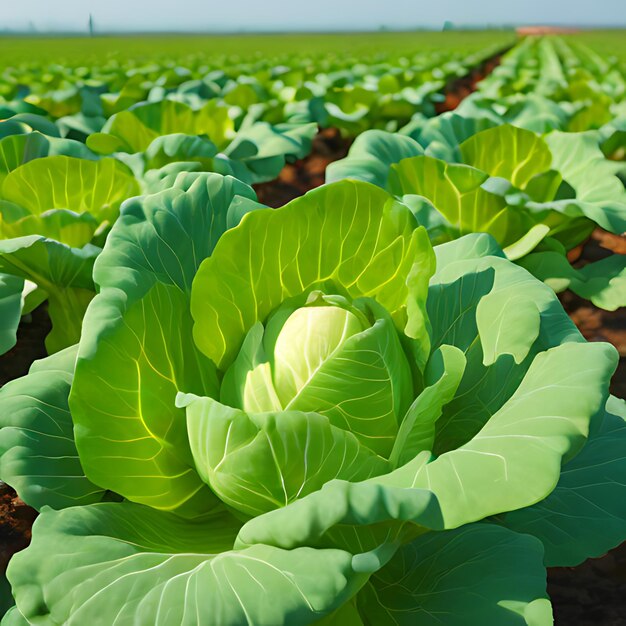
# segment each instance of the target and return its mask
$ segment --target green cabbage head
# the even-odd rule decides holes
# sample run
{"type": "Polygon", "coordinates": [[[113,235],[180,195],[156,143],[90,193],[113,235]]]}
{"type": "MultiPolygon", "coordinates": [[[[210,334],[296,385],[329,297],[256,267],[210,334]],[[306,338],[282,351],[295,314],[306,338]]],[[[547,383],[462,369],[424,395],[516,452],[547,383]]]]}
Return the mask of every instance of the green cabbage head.
{"type": "Polygon", "coordinates": [[[7,572],[17,604],[9,615],[16,623],[181,625],[374,624],[550,624],[551,612],[545,584],[545,565],[572,565],[608,550],[626,537],[623,445],[626,438],[623,402],[606,398],[617,355],[610,345],[586,343],[564,312],[551,289],[508,260],[489,235],[470,235],[434,249],[408,207],[369,183],[345,181],[322,187],[278,210],[260,208],[251,189],[235,179],[214,174],[180,175],[172,189],[126,202],[94,269],[99,292],[87,311],[80,344],[36,364],[28,376],[6,386],[0,394],[0,475],[41,511],[29,548],[14,557],[7,572]]]}

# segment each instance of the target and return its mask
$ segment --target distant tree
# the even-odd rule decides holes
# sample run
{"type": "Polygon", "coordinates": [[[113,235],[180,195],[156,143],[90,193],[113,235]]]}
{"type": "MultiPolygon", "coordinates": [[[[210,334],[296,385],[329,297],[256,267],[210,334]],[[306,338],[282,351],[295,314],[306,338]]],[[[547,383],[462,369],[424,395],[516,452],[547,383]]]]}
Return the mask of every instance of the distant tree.
{"type": "Polygon", "coordinates": [[[93,16],[90,12],[89,19],[89,23],[88,21],[89,28],[89,32],[90,36],[94,36],[94,25],[93,16]]]}
{"type": "Polygon", "coordinates": [[[443,27],[443,31],[447,31],[454,30],[454,25],[450,20],[446,20],[444,23],[443,27]]]}

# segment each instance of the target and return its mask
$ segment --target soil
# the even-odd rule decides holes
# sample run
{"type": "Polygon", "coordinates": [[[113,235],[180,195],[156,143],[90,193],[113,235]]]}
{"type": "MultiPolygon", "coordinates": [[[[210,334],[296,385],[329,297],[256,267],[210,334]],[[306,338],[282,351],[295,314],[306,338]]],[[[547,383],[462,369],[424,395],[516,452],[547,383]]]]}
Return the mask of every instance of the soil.
{"type": "Polygon", "coordinates": [[[622,398],[626,398],[626,308],[622,308],[615,311],[605,311],[576,296],[570,292],[565,292],[560,298],[564,307],[583,335],[589,341],[603,341],[611,343],[616,347],[620,355],[619,365],[611,383],[611,393],[622,398]]]}
{"type": "Polygon", "coordinates": [[[18,497],[13,489],[4,483],[0,483],[0,572],[4,572],[12,555],[26,547],[30,541],[32,525],[37,515],[36,511],[28,506],[18,497]]]}
{"type": "Polygon", "coordinates": [[[626,626],[626,611],[624,598],[626,598],[626,543],[600,558],[588,560],[576,568],[549,568],[548,573],[548,592],[552,600],[555,626],[626,626]]]}
{"type": "Polygon", "coordinates": [[[448,84],[444,90],[445,100],[435,104],[435,111],[439,114],[456,109],[462,100],[478,89],[478,84],[500,64],[502,56],[510,48],[506,48],[488,59],[464,76],[457,79],[448,84]]]}
{"type": "Polygon", "coordinates": [[[0,387],[13,379],[21,377],[27,373],[33,361],[43,358],[47,355],[44,344],[45,338],[50,331],[51,325],[47,312],[47,306],[45,302],[29,314],[23,317],[18,328],[16,345],[12,349],[0,356],[0,387]]]}
{"type": "Polygon", "coordinates": [[[313,141],[312,151],[310,155],[285,166],[276,180],[255,185],[254,187],[260,202],[270,207],[277,208],[315,188],[324,184],[326,167],[330,163],[345,157],[353,140],[343,137],[338,128],[327,128],[319,131],[313,141]]]}
{"type": "MultiPolygon", "coordinates": [[[[559,296],[563,306],[588,341],[605,341],[615,345],[620,355],[620,359],[617,371],[612,379],[611,392],[618,397],[626,398],[626,308],[621,308],[615,311],[606,311],[596,307],[588,301],[582,299],[570,292],[565,292],[559,296]]],[[[598,228],[592,234],[590,238],[586,243],[570,253],[569,257],[575,266],[581,266],[589,262],[597,261],[611,254],[626,254],[626,236],[612,234],[598,228]]]]}

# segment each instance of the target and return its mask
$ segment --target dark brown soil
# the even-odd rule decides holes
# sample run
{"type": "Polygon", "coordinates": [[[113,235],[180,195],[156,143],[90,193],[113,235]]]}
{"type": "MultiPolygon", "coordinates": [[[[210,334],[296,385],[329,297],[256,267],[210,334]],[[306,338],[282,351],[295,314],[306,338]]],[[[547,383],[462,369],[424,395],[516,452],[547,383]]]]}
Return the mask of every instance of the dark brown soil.
{"type": "Polygon", "coordinates": [[[588,341],[603,341],[611,343],[616,347],[620,355],[620,360],[618,369],[612,380],[611,392],[618,397],[626,398],[626,308],[622,308],[615,311],[605,311],[596,307],[587,301],[576,296],[569,291],[561,295],[561,300],[565,309],[588,341]]]}
{"type": "MultiPolygon", "coordinates": [[[[582,299],[570,292],[564,292],[560,297],[562,304],[587,340],[592,341],[605,341],[613,344],[617,349],[621,357],[618,369],[612,380],[611,392],[618,397],[626,398],[626,308],[621,308],[615,311],[606,311],[596,307],[588,301],[582,299]]],[[[597,261],[611,254],[626,254],[626,236],[615,235],[598,228],[592,234],[590,238],[586,243],[570,253],[569,258],[577,267],[589,262],[597,261]]]]}
{"type": "Polygon", "coordinates": [[[503,55],[508,49],[508,48],[501,51],[494,56],[486,60],[480,65],[472,70],[466,75],[455,80],[448,84],[444,90],[445,100],[435,104],[435,109],[438,114],[454,110],[459,105],[461,101],[472,93],[477,90],[479,82],[492,72],[500,63],[503,55]]]}
{"type": "Polygon", "coordinates": [[[37,514],[35,510],[28,506],[18,497],[13,489],[4,483],[0,483],[0,572],[4,572],[9,561],[13,554],[26,547],[30,541],[32,525],[37,514]]]}
{"type": "Polygon", "coordinates": [[[51,325],[47,312],[47,306],[44,302],[30,314],[22,318],[18,329],[16,345],[9,351],[0,357],[0,386],[13,379],[18,378],[26,374],[34,360],[41,359],[47,355],[44,344],[45,338],[50,331],[51,325]]]}
{"type": "Polygon", "coordinates": [[[342,137],[338,128],[328,128],[320,131],[313,140],[313,147],[310,155],[291,164],[285,166],[276,180],[254,186],[258,198],[260,202],[270,207],[277,208],[315,188],[324,184],[326,167],[330,163],[345,157],[353,140],[342,137]]]}
{"type": "Polygon", "coordinates": [[[552,568],[548,570],[548,592],[552,599],[555,622],[555,626],[626,626],[626,543],[621,546],[613,550],[603,557],[596,559],[590,559],[576,568],[552,568]]]}
{"type": "MultiPolygon", "coordinates": [[[[0,387],[11,380],[25,375],[34,361],[46,356],[44,341],[51,327],[46,305],[44,304],[22,319],[18,329],[16,346],[0,357],[0,387]]],[[[10,558],[17,552],[25,548],[30,541],[32,525],[38,513],[22,501],[10,486],[0,482],[0,576],[3,576],[10,558]]],[[[0,590],[0,617],[7,600],[0,590]]]]}

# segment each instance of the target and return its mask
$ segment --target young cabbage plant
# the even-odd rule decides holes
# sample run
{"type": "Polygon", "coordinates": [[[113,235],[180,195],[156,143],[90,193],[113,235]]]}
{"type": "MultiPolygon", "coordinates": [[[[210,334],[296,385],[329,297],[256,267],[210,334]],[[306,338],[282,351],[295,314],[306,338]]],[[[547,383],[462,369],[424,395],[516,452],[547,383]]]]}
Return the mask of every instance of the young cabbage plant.
{"type": "Polygon", "coordinates": [[[584,242],[596,226],[618,234],[626,232],[626,189],[616,174],[621,166],[605,159],[595,133],[552,132],[542,137],[528,130],[508,125],[484,128],[485,121],[450,117],[431,130],[432,143],[425,148],[409,136],[370,130],[357,138],[346,158],[328,166],[329,182],[347,178],[365,180],[388,190],[410,207],[420,224],[426,227],[434,244],[449,241],[473,232],[489,233],[495,238],[509,259],[514,260],[559,292],[568,288],[602,308],[613,310],[626,304],[626,255],[615,254],[577,269],[568,262],[567,252],[584,242]]]}
{"type": "Polygon", "coordinates": [[[101,159],[77,141],[46,136],[38,132],[10,135],[0,140],[0,303],[0,353],[4,353],[16,343],[16,332],[21,318],[47,299],[52,329],[45,342],[49,354],[78,342],[84,310],[95,293],[92,277],[93,263],[108,230],[116,218],[122,201],[139,193],[139,186],[128,167],[112,159],[101,159]]]}
{"type": "Polygon", "coordinates": [[[310,152],[312,139],[317,131],[317,124],[279,124],[273,125],[255,120],[251,112],[236,124],[232,107],[213,99],[196,111],[183,102],[167,99],[154,102],[142,102],[115,114],[108,120],[100,132],[94,133],[87,138],[87,145],[98,154],[112,155],[129,165],[146,190],[159,191],[166,188],[175,175],[184,171],[206,171],[232,175],[249,184],[265,182],[276,178],[287,161],[303,158],[310,152]]]}
{"type": "Polygon", "coordinates": [[[585,342],[550,289],[507,258],[490,235],[469,235],[434,248],[409,209],[384,191],[367,183],[346,181],[321,187],[277,210],[260,209],[249,186],[218,174],[187,174],[172,189],[127,202],[95,264],[94,279],[100,290],[87,310],[80,345],[35,364],[29,374],[0,390],[0,476],[40,511],[29,547],[13,557],[7,572],[16,604],[7,618],[12,623],[259,624],[551,624],[545,565],[575,565],[620,543],[626,536],[624,402],[606,396],[618,355],[609,344],[585,342]]]}

